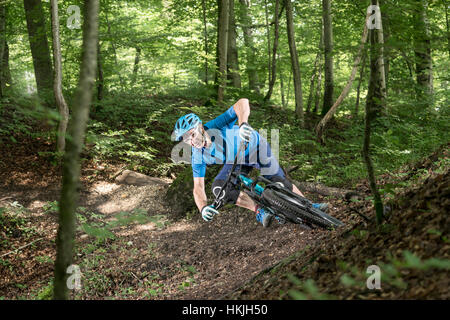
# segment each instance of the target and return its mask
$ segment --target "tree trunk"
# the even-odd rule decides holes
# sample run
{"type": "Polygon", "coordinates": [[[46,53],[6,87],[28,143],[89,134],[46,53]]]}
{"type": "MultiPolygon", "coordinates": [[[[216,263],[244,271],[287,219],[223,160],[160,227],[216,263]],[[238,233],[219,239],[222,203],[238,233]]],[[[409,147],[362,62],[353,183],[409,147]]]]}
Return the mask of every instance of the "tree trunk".
{"type": "Polygon", "coordinates": [[[385,79],[386,89],[386,94],[387,96],[388,89],[388,85],[390,66],[390,45],[388,44],[390,37],[390,21],[389,17],[387,3],[381,10],[382,19],[383,31],[383,37],[384,49],[383,53],[384,59],[385,79]]]}
{"type": "Polygon", "coordinates": [[[49,48],[46,32],[45,22],[45,18],[42,5],[41,0],[24,0],[24,6],[30,45],[32,55],[35,74],[37,89],[39,96],[48,103],[52,103],[53,79],[50,75],[53,74],[49,48]]]}
{"type": "Polygon", "coordinates": [[[229,18],[228,41],[227,59],[228,71],[227,76],[231,83],[233,87],[237,88],[241,88],[241,80],[239,70],[238,56],[238,52],[236,43],[236,39],[237,35],[236,30],[235,14],[234,5],[234,0],[229,0],[229,18]]]}
{"type": "Polygon", "coordinates": [[[207,29],[206,10],[206,0],[202,0],[202,15],[204,30],[204,40],[205,60],[205,74],[204,81],[207,86],[208,84],[208,40],[207,29]]]}
{"type": "Polygon", "coordinates": [[[293,11],[292,4],[290,0],[285,0],[287,26],[288,40],[292,67],[294,83],[295,103],[295,110],[296,114],[303,126],[304,113],[303,115],[303,102],[301,81],[301,77],[299,64],[297,51],[295,41],[294,27],[293,20],[293,11]]]}
{"type": "Polygon", "coordinates": [[[9,63],[9,47],[6,41],[5,41],[4,45],[3,58],[0,63],[2,63],[2,71],[0,75],[2,88],[2,91],[4,94],[8,87],[12,86],[12,81],[9,63]]]}
{"type": "Polygon", "coordinates": [[[98,42],[97,51],[97,71],[98,69],[97,76],[97,100],[100,101],[103,99],[104,81],[103,70],[102,66],[101,49],[100,42],[98,42]]]}
{"type": "Polygon", "coordinates": [[[119,79],[120,85],[121,85],[123,89],[125,86],[124,81],[121,75],[119,63],[117,55],[117,52],[113,37],[111,30],[111,25],[108,18],[108,12],[106,9],[106,5],[105,7],[105,17],[107,28],[107,33],[110,40],[110,44],[114,55],[114,61],[116,69],[117,70],[118,70],[117,74],[119,79]]]}
{"type": "Polygon", "coordinates": [[[357,116],[359,112],[360,98],[361,85],[363,81],[364,77],[364,73],[366,65],[366,59],[367,53],[364,51],[360,68],[360,72],[359,77],[357,89],[357,94],[355,107],[354,114],[355,118],[357,116]]]}
{"type": "MultiPolygon", "coordinates": [[[[383,205],[380,194],[377,187],[373,165],[370,156],[370,146],[371,124],[377,117],[379,110],[384,108],[385,98],[385,84],[383,80],[384,75],[383,60],[382,26],[381,30],[375,29],[370,29],[370,75],[369,86],[365,110],[365,123],[364,140],[362,152],[364,161],[367,169],[369,182],[371,191],[374,198],[374,204],[376,212],[377,223],[380,224],[383,218],[383,205]]],[[[371,0],[372,5],[378,5],[378,0],[371,0]]]]}
{"type": "Polygon", "coordinates": [[[315,129],[317,137],[319,141],[323,142],[323,131],[326,125],[331,119],[339,106],[348,94],[351,88],[353,82],[355,78],[357,70],[361,60],[363,52],[364,47],[367,40],[368,30],[367,23],[369,16],[370,18],[371,13],[368,13],[365,20],[363,32],[360,45],[353,66],[351,73],[350,78],[347,83],[342,92],[336,101],[326,114],[317,125],[315,129]]]}
{"type": "Polygon", "coordinates": [[[0,98],[3,97],[3,93],[5,85],[4,84],[4,72],[3,67],[4,55],[6,51],[6,9],[3,3],[0,6],[0,64],[2,68],[0,70],[0,98]]]}
{"type": "Polygon", "coordinates": [[[61,50],[59,26],[58,1],[56,0],[51,0],[51,21],[52,27],[53,49],[54,73],[53,89],[55,98],[55,101],[59,111],[60,116],[57,139],[57,152],[63,152],[65,148],[65,138],[68,120],[69,118],[69,110],[62,92],[62,65],[61,50]]]}
{"type": "Polygon", "coordinates": [[[415,0],[417,4],[415,7],[416,10],[414,14],[414,25],[415,29],[414,34],[414,47],[416,62],[416,78],[418,87],[417,92],[417,99],[421,107],[426,107],[430,105],[433,88],[432,58],[431,55],[431,41],[429,23],[427,14],[428,4],[428,0],[415,0]]]}
{"type": "Polygon", "coordinates": [[[315,102],[313,112],[313,114],[316,114],[319,109],[321,95],[322,83],[322,72],[323,66],[322,61],[319,65],[318,78],[315,96],[315,102]]]}
{"type": "Polygon", "coordinates": [[[333,60],[333,32],[332,28],[331,5],[331,0],[323,0],[323,15],[324,37],[324,48],[325,70],[325,78],[324,97],[322,110],[321,115],[325,116],[333,104],[334,83],[333,60]]]}
{"type": "Polygon", "coordinates": [[[248,0],[240,0],[241,6],[240,10],[241,14],[241,22],[244,38],[245,47],[246,47],[248,65],[247,66],[247,71],[249,82],[249,89],[259,93],[259,83],[256,64],[256,60],[255,56],[256,50],[254,46],[254,42],[251,28],[248,27],[251,25],[251,19],[248,8],[250,4],[248,0]]]}
{"type": "Polygon", "coordinates": [[[445,9],[446,21],[447,39],[448,53],[450,58],[450,28],[449,21],[448,8],[449,6],[446,0],[443,0],[443,2],[445,9]]]}
{"type": "MultiPolygon", "coordinates": [[[[315,82],[317,75],[318,67],[322,53],[323,44],[323,32],[321,32],[321,34],[319,42],[319,50],[316,56],[313,70],[310,83],[310,87],[306,111],[306,113],[310,113],[312,103],[314,95],[315,89],[314,91],[315,86],[315,82]]],[[[321,29],[322,31],[322,26],[321,29]]]]}
{"type": "Polygon", "coordinates": [[[74,240],[77,202],[79,197],[80,155],[84,142],[85,133],[89,116],[89,107],[91,103],[95,77],[96,73],[98,38],[98,20],[99,0],[85,0],[84,9],[84,15],[83,38],[81,66],[78,86],[74,96],[73,115],[70,121],[69,126],[63,165],[63,176],[59,215],[59,225],[56,242],[57,248],[57,254],[55,263],[54,282],[54,299],[60,300],[64,299],[68,299],[67,276],[66,270],[72,263],[74,240]]]}
{"type": "Polygon", "coordinates": [[[287,107],[286,106],[286,101],[285,97],[284,84],[283,75],[280,63],[281,63],[279,56],[280,55],[276,55],[278,56],[278,69],[280,81],[280,89],[282,104],[283,108],[287,107]]]}
{"type": "Polygon", "coordinates": [[[228,0],[218,0],[219,15],[218,18],[218,60],[217,83],[218,87],[217,94],[217,101],[220,106],[223,103],[225,87],[226,87],[226,74],[227,60],[228,38],[228,31],[229,7],[228,0]]]}
{"type": "Polygon", "coordinates": [[[271,68],[272,68],[270,81],[269,82],[269,88],[267,93],[265,97],[264,96],[264,101],[269,101],[273,92],[273,88],[275,84],[276,78],[276,72],[277,50],[278,46],[279,30],[279,17],[278,13],[279,9],[279,4],[280,0],[276,0],[275,7],[274,16],[275,20],[274,41],[273,46],[272,61],[271,68]]]}
{"type": "Polygon", "coordinates": [[[268,9],[267,0],[264,0],[265,4],[265,15],[266,29],[267,39],[268,59],[268,83],[270,83],[272,67],[271,69],[271,44],[270,29],[268,13],[268,9]]]}
{"type": "Polygon", "coordinates": [[[136,49],[135,58],[133,69],[132,78],[132,82],[135,83],[137,78],[137,75],[139,67],[140,58],[141,52],[141,48],[136,46],[135,51],[136,49]]]}

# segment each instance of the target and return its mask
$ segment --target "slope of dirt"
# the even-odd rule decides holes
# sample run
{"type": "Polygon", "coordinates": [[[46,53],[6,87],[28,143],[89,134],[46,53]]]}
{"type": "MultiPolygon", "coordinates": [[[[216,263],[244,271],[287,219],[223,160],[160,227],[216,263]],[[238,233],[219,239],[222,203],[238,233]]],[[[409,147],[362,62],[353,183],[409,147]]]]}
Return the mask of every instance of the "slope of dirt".
{"type": "MultiPolygon", "coordinates": [[[[394,200],[390,203],[392,210],[386,223],[379,228],[373,223],[366,224],[363,220],[327,237],[319,235],[316,246],[259,274],[255,278],[225,297],[229,299],[321,299],[326,298],[349,299],[450,299],[450,283],[449,279],[450,257],[449,233],[450,229],[450,181],[448,161],[449,151],[447,146],[408,170],[401,178],[383,177],[387,182],[399,184],[409,180],[415,171],[422,170],[424,175],[418,178],[412,186],[397,192],[394,200]],[[378,265],[381,273],[381,289],[368,289],[366,280],[372,274],[366,272],[370,265],[378,265]],[[435,164],[439,158],[443,167],[435,164]]],[[[358,204],[354,203],[348,205],[345,211],[360,211],[373,218],[370,203],[358,204]]]]}

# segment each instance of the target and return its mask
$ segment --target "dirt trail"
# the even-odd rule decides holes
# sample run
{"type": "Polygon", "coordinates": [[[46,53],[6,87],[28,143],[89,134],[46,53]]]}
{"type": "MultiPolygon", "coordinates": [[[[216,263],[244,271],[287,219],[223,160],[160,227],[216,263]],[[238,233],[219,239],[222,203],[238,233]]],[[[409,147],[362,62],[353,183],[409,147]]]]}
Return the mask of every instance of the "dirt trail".
{"type": "MultiPolygon", "coordinates": [[[[282,225],[275,224],[269,229],[264,229],[255,219],[254,213],[235,207],[226,208],[209,223],[204,222],[199,214],[190,220],[168,221],[161,227],[152,222],[124,226],[113,229],[116,238],[99,244],[90,236],[81,231],[77,232],[77,255],[75,261],[81,267],[83,288],[75,297],[84,299],[122,298],[131,299],[219,299],[242,285],[261,271],[296,252],[313,244],[318,235],[327,233],[319,230],[306,231],[297,225],[288,224],[282,225]]],[[[0,190],[0,207],[10,207],[14,203],[26,209],[22,214],[36,231],[30,238],[19,237],[11,239],[9,247],[0,247],[0,255],[38,238],[44,238],[34,245],[6,257],[9,267],[0,264],[0,295],[8,299],[31,298],[44,287],[53,276],[53,267],[51,261],[43,262],[35,257],[44,256],[55,259],[55,240],[57,228],[57,214],[44,208],[47,204],[58,199],[59,188],[39,188],[21,187],[0,190]]],[[[116,214],[123,211],[130,212],[137,209],[145,210],[147,215],[167,215],[169,211],[161,198],[169,185],[153,184],[139,186],[118,184],[99,180],[81,192],[80,205],[89,215],[105,221],[112,220],[116,214]]]]}

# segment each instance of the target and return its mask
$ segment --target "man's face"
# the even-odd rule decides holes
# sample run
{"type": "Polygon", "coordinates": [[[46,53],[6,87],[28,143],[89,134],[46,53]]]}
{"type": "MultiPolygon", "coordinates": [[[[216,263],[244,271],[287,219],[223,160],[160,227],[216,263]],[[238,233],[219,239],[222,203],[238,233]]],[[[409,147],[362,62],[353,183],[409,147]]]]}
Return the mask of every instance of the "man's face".
{"type": "Polygon", "coordinates": [[[209,146],[210,142],[209,136],[208,135],[201,124],[199,124],[199,125],[185,133],[183,136],[183,141],[188,144],[194,147],[195,148],[201,149],[201,148],[209,146]]]}

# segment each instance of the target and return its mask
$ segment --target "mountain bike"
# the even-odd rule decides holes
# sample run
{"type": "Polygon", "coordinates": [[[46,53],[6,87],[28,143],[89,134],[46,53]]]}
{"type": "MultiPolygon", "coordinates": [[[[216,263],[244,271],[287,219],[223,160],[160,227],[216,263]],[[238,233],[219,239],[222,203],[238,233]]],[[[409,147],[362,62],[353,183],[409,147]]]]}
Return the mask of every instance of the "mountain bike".
{"type": "Polygon", "coordinates": [[[312,202],[288,189],[281,182],[273,182],[260,175],[254,180],[250,178],[245,174],[241,173],[241,165],[236,173],[235,170],[240,152],[245,153],[248,143],[241,142],[231,170],[215,199],[212,205],[216,210],[224,205],[224,197],[222,194],[230,182],[233,183],[237,188],[245,193],[261,207],[268,210],[280,223],[284,223],[288,222],[302,225],[309,229],[317,227],[328,230],[342,226],[343,222],[312,206],[312,202]]]}

